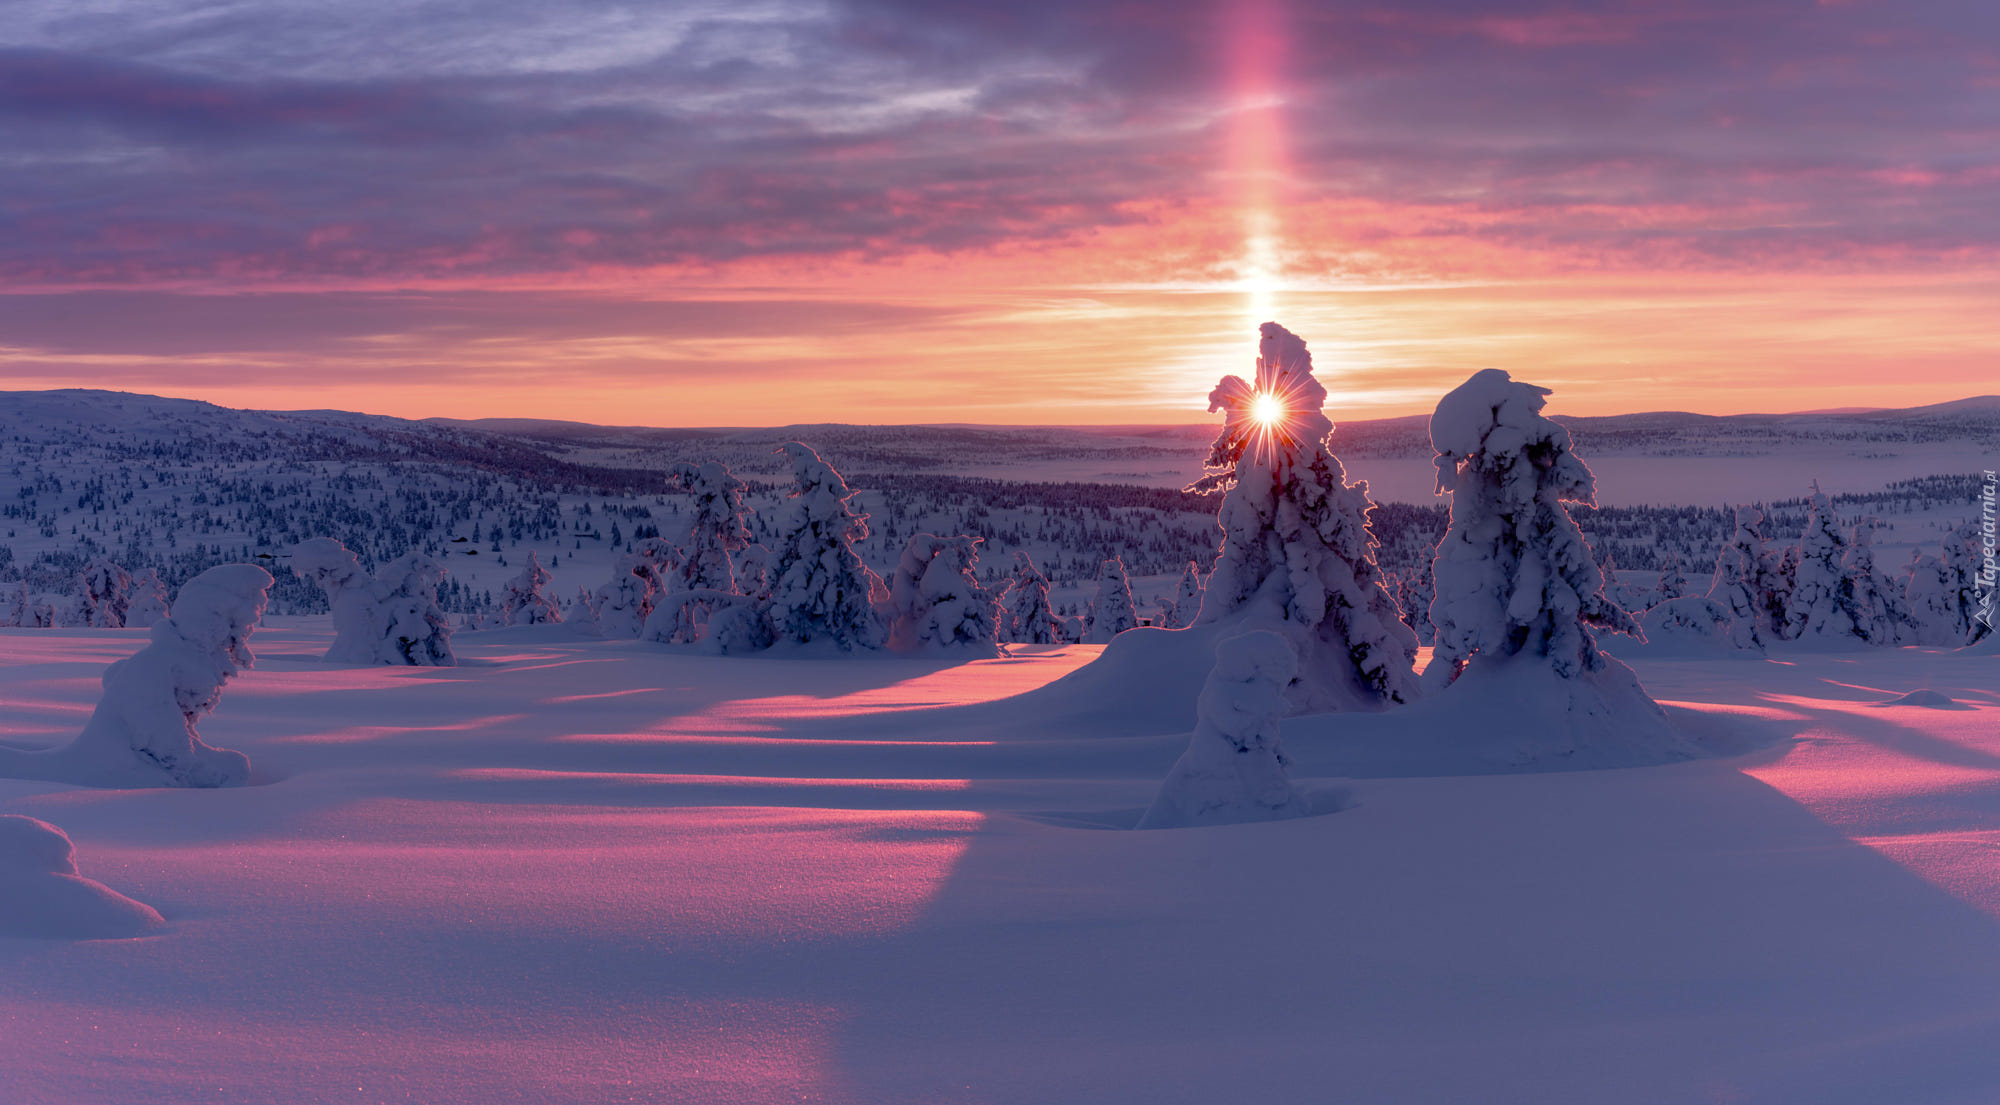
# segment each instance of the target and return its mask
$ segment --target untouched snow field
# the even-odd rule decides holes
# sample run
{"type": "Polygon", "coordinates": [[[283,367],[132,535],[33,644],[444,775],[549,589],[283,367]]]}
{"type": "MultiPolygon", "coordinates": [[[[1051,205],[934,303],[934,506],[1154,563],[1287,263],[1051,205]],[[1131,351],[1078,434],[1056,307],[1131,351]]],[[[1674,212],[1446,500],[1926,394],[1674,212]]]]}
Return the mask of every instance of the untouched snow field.
{"type": "MultiPolygon", "coordinates": [[[[1477,776],[1426,774],[1419,756],[1398,777],[1311,778],[1344,728],[1339,716],[1283,727],[1314,817],[1218,828],[1129,832],[1188,738],[1111,720],[1082,730],[1053,711],[976,705],[1050,682],[1096,656],[1094,647],[1042,648],[975,664],[701,658],[635,642],[579,641],[558,625],[457,635],[457,669],[345,668],[317,661],[332,635],[323,618],[277,619],[254,639],[260,665],[230,685],[203,738],[251,756],[254,786],[222,790],[94,790],[0,779],[0,814],[27,814],[68,832],[81,874],[159,910],[167,926],[140,938],[86,941],[0,939],[0,1102],[455,1102],[1482,1103],[1989,1103],[2000,1099],[2000,739],[1992,657],[1903,649],[1775,655],[1771,661],[1633,659],[1638,675],[1687,733],[1737,756],[1626,770],[1477,776]]],[[[90,714],[103,666],[138,649],[144,630],[0,630],[0,741],[25,748],[67,741],[90,714]]]]}

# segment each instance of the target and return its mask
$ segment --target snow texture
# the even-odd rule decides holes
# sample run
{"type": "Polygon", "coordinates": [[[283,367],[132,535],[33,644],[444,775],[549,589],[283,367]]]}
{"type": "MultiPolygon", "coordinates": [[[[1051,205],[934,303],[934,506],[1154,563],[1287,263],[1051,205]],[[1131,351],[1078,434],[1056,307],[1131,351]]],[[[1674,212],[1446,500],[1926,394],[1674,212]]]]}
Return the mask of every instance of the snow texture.
{"type": "Polygon", "coordinates": [[[1206,460],[1207,475],[1190,489],[1227,491],[1218,516],[1224,539],[1219,560],[1207,580],[1197,625],[1268,628],[1285,634],[1299,657],[1299,673],[1289,693],[1295,712],[1378,708],[1412,699],[1419,693],[1413,667],[1417,644],[1375,561],[1367,484],[1346,482],[1342,464],[1326,445],[1333,426],[1322,410],[1328,394],[1315,377],[1306,343],[1274,322],[1261,326],[1255,381],[1226,376],[1210,396],[1209,409],[1225,411],[1225,423],[1206,460]],[[1255,417],[1260,403],[1275,404],[1281,412],[1268,422],[1255,417]]]}
{"type": "Polygon", "coordinates": [[[850,504],[853,493],[838,473],[803,443],[788,442],[779,449],[791,460],[795,484],[786,515],[778,527],[770,616],[777,638],[802,643],[827,639],[844,651],[879,648],[885,641],[885,631],[876,606],[887,598],[883,583],[857,556],[852,544],[867,534],[866,515],[850,504]]]}
{"type": "Polygon", "coordinates": [[[249,760],[239,752],[210,747],[201,740],[195,723],[216,708],[227,681],[255,663],[248,641],[264,611],[271,575],[255,565],[224,565],[207,570],[181,587],[170,616],[150,627],[150,642],[134,655],[111,664],[103,674],[101,698],[79,736],[66,745],[45,751],[22,752],[0,748],[0,776],[62,780],[81,785],[112,787],[210,787],[240,785],[249,778],[249,760]]]}
{"type": "Polygon", "coordinates": [[[542,591],[553,579],[552,573],[542,566],[535,551],[530,549],[523,570],[505,585],[500,612],[501,624],[506,626],[547,624],[561,621],[555,602],[542,591]]]}
{"type": "Polygon", "coordinates": [[[0,937],[71,940],[128,938],[163,927],[165,921],[157,911],[79,874],[72,843],[64,831],[44,821],[22,815],[0,815],[0,937]]]}
{"type": "Polygon", "coordinates": [[[1187,749],[1175,763],[1154,802],[1137,826],[1142,829],[1185,827],[1275,820],[1306,815],[1308,805],[1289,780],[1289,761],[1279,740],[1280,719],[1288,712],[1286,689],[1297,674],[1297,657],[1285,636],[1266,630],[1257,630],[1221,640],[1216,648],[1216,661],[1198,700],[1198,722],[1187,749]]]}
{"type": "Polygon", "coordinates": [[[977,580],[975,569],[980,538],[960,535],[949,537],[920,533],[910,537],[889,583],[887,647],[897,651],[963,654],[973,656],[997,656],[1001,611],[998,603],[977,580]]]}
{"type": "Polygon", "coordinates": [[[1115,558],[1101,562],[1097,588],[1086,621],[1085,643],[1106,644],[1119,634],[1138,626],[1138,619],[1127,574],[1122,560],[1115,558]]]}

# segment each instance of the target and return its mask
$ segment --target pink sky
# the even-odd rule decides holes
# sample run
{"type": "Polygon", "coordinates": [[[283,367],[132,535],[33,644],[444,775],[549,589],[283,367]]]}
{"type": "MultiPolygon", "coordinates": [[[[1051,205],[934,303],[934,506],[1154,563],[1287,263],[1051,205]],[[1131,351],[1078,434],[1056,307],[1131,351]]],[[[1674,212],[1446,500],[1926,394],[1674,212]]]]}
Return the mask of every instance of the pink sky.
{"type": "Polygon", "coordinates": [[[1309,340],[1338,418],[1418,413],[1471,371],[1494,366],[1555,389],[1558,413],[1683,409],[1710,413],[1921,404],[1997,391],[2000,209],[2000,15],[1951,3],[1521,5],[1503,19],[1472,0],[1328,4],[922,3],[884,0],[684,7],[615,17],[594,5],[364,1],[335,9],[273,0],[190,21],[164,0],[117,0],[83,15],[57,0],[30,0],[0,39],[0,138],[12,152],[0,234],[0,388],[106,387],[270,408],[334,407],[408,416],[535,416],[654,425],[766,425],[805,421],[1101,423],[1199,420],[1216,376],[1248,370],[1257,322],[1275,318],[1309,340]]]}

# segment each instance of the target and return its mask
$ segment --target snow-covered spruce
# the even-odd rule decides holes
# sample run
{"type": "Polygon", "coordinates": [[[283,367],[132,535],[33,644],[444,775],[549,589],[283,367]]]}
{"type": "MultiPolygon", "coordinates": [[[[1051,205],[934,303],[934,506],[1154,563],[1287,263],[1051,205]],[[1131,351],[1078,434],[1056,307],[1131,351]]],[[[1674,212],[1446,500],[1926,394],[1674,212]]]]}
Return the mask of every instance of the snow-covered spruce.
{"type": "Polygon", "coordinates": [[[657,538],[644,538],[633,543],[631,552],[621,555],[615,563],[611,579],[597,589],[590,601],[597,633],[608,639],[635,639],[641,637],[646,623],[660,597],[666,591],[666,580],[680,561],[679,551],[668,542],[657,538]]]}
{"type": "MultiPolygon", "coordinates": [[[[1731,647],[1761,650],[1765,645],[1763,632],[1771,601],[1766,578],[1767,557],[1760,527],[1764,519],[1762,511],[1751,505],[1736,508],[1736,526],[1728,544],[1719,551],[1716,568],[1705,601],[1721,611],[1723,627],[1731,647]]],[[[1707,608],[1684,603],[1660,622],[1680,636],[1708,636],[1716,627],[1716,619],[1707,608]]],[[[1652,625],[1644,626],[1649,637],[1655,632],[1652,625]]]]}
{"type": "Polygon", "coordinates": [[[211,787],[242,784],[249,778],[249,760],[239,752],[211,747],[201,740],[195,723],[218,705],[224,685],[236,674],[255,665],[248,641],[263,612],[272,577],[258,566],[237,564],[210,568],[181,587],[169,617],[152,625],[150,642],[134,655],[111,664],[103,674],[101,699],[78,737],[60,748],[37,752],[0,751],[0,775],[57,780],[81,785],[119,787],[211,787]]]}
{"type": "Polygon", "coordinates": [[[156,570],[147,568],[133,576],[125,624],[129,627],[146,628],[168,615],[169,609],[167,590],[156,570]]]}
{"type": "Polygon", "coordinates": [[[733,476],[726,466],[714,462],[702,464],[681,463],[669,472],[670,485],[686,490],[691,497],[693,518],[674,577],[673,589],[739,592],[730,554],[748,547],[750,534],[743,520],[748,511],[742,500],[748,485],[733,476]]]}
{"type": "Polygon", "coordinates": [[[778,639],[802,643],[827,639],[843,650],[881,647],[886,631],[875,609],[886,598],[884,584],[857,556],[852,543],[867,535],[866,514],[851,507],[853,493],[835,470],[803,443],[787,442],[780,449],[792,463],[795,484],[785,516],[776,527],[770,621],[778,639]]]}
{"type": "Polygon", "coordinates": [[[158,911],[79,874],[72,842],[62,830],[47,822],[20,815],[0,815],[0,937],[47,939],[116,939],[137,936],[158,928],[165,923],[158,911]]]}
{"type": "Polygon", "coordinates": [[[1333,426],[1322,410],[1328,393],[1316,379],[1305,342],[1274,322],[1262,325],[1255,383],[1227,376],[1210,395],[1209,409],[1226,411],[1226,421],[1205,463],[1209,473],[1190,490],[1227,490],[1218,518],[1224,534],[1220,558],[1207,581],[1197,626],[1269,627],[1285,635],[1299,657],[1299,674],[1289,693],[1295,709],[1302,712],[1381,707],[1414,698],[1418,691],[1413,666],[1417,644],[1374,559],[1375,541],[1367,525],[1371,506],[1365,482],[1346,483],[1343,466],[1325,444],[1333,426]],[[1259,404],[1267,405],[1274,417],[1259,418],[1259,404]]]}
{"type": "Polygon", "coordinates": [[[1678,552],[1670,548],[1655,584],[1642,605],[1648,608],[1687,594],[1688,581],[1682,568],[1678,552]]]}
{"type": "Polygon", "coordinates": [[[739,591],[759,602],[767,602],[770,594],[771,572],[771,549],[760,543],[751,543],[738,550],[732,558],[739,591]]]}
{"type": "Polygon", "coordinates": [[[1549,391],[1490,368],[1477,373],[1441,400],[1430,424],[1441,490],[1452,493],[1450,524],[1434,560],[1436,595],[1430,613],[1437,640],[1425,680],[1444,692],[1439,708],[1464,712],[1470,723],[1524,729],[1532,741],[1519,746],[1523,762],[1592,755],[1588,750],[1616,745],[1616,756],[1685,756],[1685,747],[1627,666],[1599,650],[1592,629],[1607,629],[1645,640],[1636,620],[1602,594],[1602,573],[1564,503],[1594,504],[1594,477],[1570,449],[1568,430],[1541,413],[1549,391]]]}
{"type": "Polygon", "coordinates": [[[1127,574],[1122,560],[1114,558],[1101,563],[1097,589],[1086,620],[1085,643],[1102,644],[1108,643],[1119,634],[1138,626],[1138,619],[1127,574]]]}
{"type": "Polygon", "coordinates": [[[1848,588],[1844,566],[1849,539],[1831,501],[1815,481],[1811,495],[1809,517],[1800,541],[1794,584],[1786,605],[1786,639],[1823,643],[1861,643],[1854,622],[1843,605],[1842,594],[1848,588]]]}
{"type": "Polygon", "coordinates": [[[1219,641],[1214,664],[1198,699],[1198,721],[1187,750],[1178,759],[1138,828],[1151,829],[1240,823],[1297,817],[1308,813],[1306,803],[1289,782],[1289,762],[1279,740],[1280,719],[1288,713],[1286,689],[1297,674],[1297,657],[1285,636],[1268,630],[1256,630],[1219,641]]]}
{"type": "Polygon", "coordinates": [[[980,656],[997,656],[1001,610],[991,594],[978,582],[975,571],[979,538],[961,535],[949,537],[921,533],[911,536],[889,581],[885,616],[888,623],[887,647],[903,652],[944,652],[980,656]]]}
{"type": "Polygon", "coordinates": [[[324,658],[344,663],[422,666],[452,666],[456,662],[450,647],[451,625],[436,601],[436,589],[444,574],[441,564],[413,549],[385,565],[372,578],[361,566],[357,556],[333,538],[313,538],[299,544],[293,552],[293,569],[313,580],[328,596],[335,637],[324,658]]]}
{"type": "Polygon", "coordinates": [[[545,624],[559,622],[560,615],[553,600],[542,591],[553,580],[553,575],[541,565],[535,550],[530,549],[522,571],[506,583],[500,612],[501,624],[508,626],[545,624]]]}
{"type": "Polygon", "coordinates": [[[1864,519],[1856,525],[1842,559],[1842,584],[1837,603],[1854,636],[1871,644],[1886,646],[1898,645],[1912,631],[1902,606],[1900,588],[1895,588],[1877,570],[1872,548],[1874,531],[1878,523],[1873,519],[1864,519]]]}
{"type": "Polygon", "coordinates": [[[78,577],[79,590],[76,606],[77,624],[93,628],[121,628],[125,626],[129,605],[129,595],[132,579],[125,569],[107,559],[100,557],[88,563],[78,577]]]}
{"type": "Polygon", "coordinates": [[[1049,602],[1049,584],[1026,551],[1015,551],[1014,570],[1009,586],[1001,597],[1002,613],[1002,639],[1009,643],[1034,644],[1055,644],[1061,641],[1062,627],[1049,602]]]}
{"type": "Polygon", "coordinates": [[[1908,643],[1932,647],[1961,647],[1987,634],[1981,618],[1981,601],[1986,591],[1979,580],[1983,554],[1976,522],[1945,536],[1938,556],[1918,555],[1907,569],[1903,592],[1903,607],[1909,622],[1908,643]]]}
{"type": "Polygon", "coordinates": [[[1203,594],[1203,585],[1198,566],[1194,561],[1190,561],[1184,570],[1176,592],[1165,608],[1165,628],[1180,629],[1192,625],[1199,615],[1203,594]]]}

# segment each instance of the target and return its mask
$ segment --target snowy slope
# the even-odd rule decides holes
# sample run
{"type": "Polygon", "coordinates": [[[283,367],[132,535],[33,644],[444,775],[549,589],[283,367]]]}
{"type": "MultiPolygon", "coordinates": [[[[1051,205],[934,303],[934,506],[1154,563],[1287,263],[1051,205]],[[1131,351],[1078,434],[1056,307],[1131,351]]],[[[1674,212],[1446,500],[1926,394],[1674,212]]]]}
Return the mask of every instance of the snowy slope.
{"type": "MultiPolygon", "coordinates": [[[[1341,719],[1285,731],[1318,817],[1212,829],[1129,832],[1186,735],[1068,724],[1026,706],[976,705],[1051,681],[1097,653],[1081,646],[971,663],[707,660],[633,642],[578,641],[556,627],[459,634],[459,669],[342,669],[316,661],[329,631],[315,618],[279,619],[203,734],[252,756],[258,785],[228,791],[95,791],[0,780],[0,813],[30,815],[66,829],[86,874],[161,911],[168,927],[138,940],[0,940],[0,1100],[25,1105],[78,1102],[1257,1102],[1973,1104],[2000,1092],[2000,751],[1990,657],[1908,650],[1737,661],[1638,661],[1639,676],[1702,739],[1757,749],[1735,758],[1627,770],[1472,776],[1390,771],[1340,778],[1341,719]],[[1956,706],[1878,705],[1926,687],[1956,706]]],[[[0,688],[9,743],[66,740],[88,712],[102,665],[139,647],[138,631],[0,630],[0,688]]]]}

